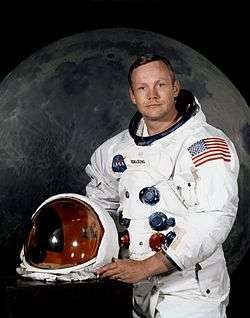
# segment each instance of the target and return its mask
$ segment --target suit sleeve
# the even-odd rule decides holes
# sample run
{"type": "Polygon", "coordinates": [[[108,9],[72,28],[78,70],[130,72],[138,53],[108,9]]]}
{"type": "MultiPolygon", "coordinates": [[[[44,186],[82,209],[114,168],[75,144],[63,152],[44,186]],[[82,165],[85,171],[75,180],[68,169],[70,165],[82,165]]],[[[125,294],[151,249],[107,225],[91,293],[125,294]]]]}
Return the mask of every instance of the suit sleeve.
{"type": "Polygon", "coordinates": [[[90,198],[96,202],[103,208],[109,212],[113,217],[119,205],[118,184],[117,180],[112,176],[110,170],[108,166],[109,160],[108,151],[105,147],[101,146],[94,152],[91,158],[91,162],[86,166],[85,170],[87,174],[90,178],[90,182],[86,185],[86,195],[90,198]]]}
{"type": "Polygon", "coordinates": [[[238,188],[237,181],[239,169],[239,164],[237,155],[233,144],[227,140],[229,154],[228,157],[223,157],[216,159],[211,156],[204,156],[204,160],[194,161],[187,149],[183,160],[190,160],[195,178],[192,190],[193,201],[189,205],[186,212],[186,215],[183,220],[175,230],[176,236],[172,243],[167,250],[167,255],[182,269],[190,268],[196,264],[203,261],[209,257],[220,247],[227,237],[233,225],[236,216],[238,203],[238,188]]]}

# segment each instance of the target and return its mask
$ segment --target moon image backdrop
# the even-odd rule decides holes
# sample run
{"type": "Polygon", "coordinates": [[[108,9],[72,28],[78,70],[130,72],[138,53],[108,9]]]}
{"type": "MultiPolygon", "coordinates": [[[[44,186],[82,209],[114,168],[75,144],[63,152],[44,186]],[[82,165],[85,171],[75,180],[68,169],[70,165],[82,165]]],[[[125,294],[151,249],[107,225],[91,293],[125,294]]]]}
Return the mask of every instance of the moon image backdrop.
{"type": "Polygon", "coordinates": [[[0,84],[0,209],[1,216],[0,231],[0,247],[1,255],[5,255],[5,262],[1,262],[1,270],[13,271],[19,260],[19,253],[24,240],[26,228],[35,209],[46,199],[52,195],[65,192],[83,193],[88,180],[84,170],[93,151],[108,138],[127,128],[135,109],[129,100],[127,78],[128,68],[137,56],[149,52],[165,55],[171,60],[183,88],[191,90],[200,102],[209,123],[221,129],[229,136],[236,146],[240,161],[239,191],[240,195],[240,204],[237,218],[229,237],[223,245],[230,273],[236,269],[250,245],[250,217],[249,208],[250,186],[249,125],[250,113],[246,102],[231,82],[219,69],[203,56],[189,47],[168,37],[153,32],[134,29],[119,28],[117,29],[102,29],[80,33],[61,39],[38,51],[18,65],[0,84]]]}

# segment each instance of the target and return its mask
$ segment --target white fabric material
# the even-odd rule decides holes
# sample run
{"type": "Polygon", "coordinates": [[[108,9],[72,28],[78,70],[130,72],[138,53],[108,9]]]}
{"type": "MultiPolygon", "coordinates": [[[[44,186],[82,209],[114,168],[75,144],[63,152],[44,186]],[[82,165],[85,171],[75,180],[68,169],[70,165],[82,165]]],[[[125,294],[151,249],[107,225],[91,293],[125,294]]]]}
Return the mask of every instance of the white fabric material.
{"type": "MultiPolygon", "coordinates": [[[[146,306],[145,317],[154,317],[157,308],[157,317],[183,317],[178,306],[182,297],[187,298],[183,310],[187,307],[194,306],[192,315],[183,314],[187,317],[225,317],[225,306],[229,293],[229,278],[222,248],[222,244],[228,236],[236,217],[238,201],[238,193],[237,180],[239,169],[239,163],[234,145],[222,131],[206,123],[205,117],[201,110],[197,114],[176,130],[148,146],[137,146],[126,130],[103,143],[94,153],[86,170],[91,179],[86,188],[87,195],[97,202],[113,215],[118,211],[123,211],[123,216],[132,220],[128,229],[131,239],[129,254],[132,259],[143,259],[153,254],[149,246],[148,240],[153,231],[148,224],[148,218],[153,212],[162,211],[169,217],[174,217],[176,221],[176,227],[168,229],[175,231],[176,237],[166,252],[169,257],[183,270],[167,275],[162,275],[158,278],[156,284],[161,303],[156,305],[155,297],[147,297],[155,304],[146,306]],[[196,168],[187,148],[202,139],[210,137],[224,138],[229,148],[231,157],[229,163],[221,159],[206,162],[196,168]],[[160,192],[160,200],[156,205],[152,206],[142,203],[139,198],[139,192],[143,187],[155,186],[160,192]],[[112,167],[112,159],[118,154],[123,156],[127,169],[123,172],[113,172],[112,167]],[[207,313],[204,309],[203,314],[198,313],[203,303],[207,303],[207,313]],[[196,263],[200,264],[201,270],[196,270],[196,263]],[[197,304],[197,315],[193,314],[195,310],[197,304]]],[[[142,305],[144,297],[139,297],[142,305]]]]}
{"type": "Polygon", "coordinates": [[[70,272],[66,274],[51,273],[43,272],[30,271],[26,269],[22,264],[21,266],[16,269],[17,273],[23,277],[34,280],[38,280],[43,281],[45,280],[49,282],[60,281],[81,281],[85,280],[94,279],[96,278],[96,275],[91,266],[91,269],[85,268],[80,271],[76,272],[70,272]]]}
{"type": "Polygon", "coordinates": [[[105,265],[106,264],[111,262],[113,257],[118,257],[119,249],[118,233],[114,222],[110,215],[103,211],[103,210],[98,204],[87,197],[76,193],[62,193],[51,197],[46,200],[40,205],[32,216],[32,219],[43,206],[58,199],[71,198],[77,199],[90,205],[94,210],[98,216],[104,229],[103,236],[98,251],[97,256],[89,261],[76,266],[58,269],[43,269],[32,266],[26,261],[23,247],[20,254],[21,262],[20,266],[16,270],[18,274],[24,277],[32,279],[53,281],[56,280],[64,281],[81,280],[91,279],[96,277],[96,269],[105,265]]]}

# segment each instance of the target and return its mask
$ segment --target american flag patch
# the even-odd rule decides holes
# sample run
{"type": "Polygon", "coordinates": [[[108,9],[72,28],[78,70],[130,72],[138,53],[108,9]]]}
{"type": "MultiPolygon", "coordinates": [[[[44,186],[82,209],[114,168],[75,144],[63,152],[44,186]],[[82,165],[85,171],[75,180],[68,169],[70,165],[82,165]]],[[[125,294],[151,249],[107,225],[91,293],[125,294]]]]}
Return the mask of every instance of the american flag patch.
{"type": "Polygon", "coordinates": [[[208,138],[202,139],[196,142],[188,148],[189,153],[191,154],[192,160],[195,166],[197,167],[209,161],[221,159],[227,162],[230,162],[231,155],[227,144],[225,140],[221,138],[215,137],[212,137],[208,138]]]}

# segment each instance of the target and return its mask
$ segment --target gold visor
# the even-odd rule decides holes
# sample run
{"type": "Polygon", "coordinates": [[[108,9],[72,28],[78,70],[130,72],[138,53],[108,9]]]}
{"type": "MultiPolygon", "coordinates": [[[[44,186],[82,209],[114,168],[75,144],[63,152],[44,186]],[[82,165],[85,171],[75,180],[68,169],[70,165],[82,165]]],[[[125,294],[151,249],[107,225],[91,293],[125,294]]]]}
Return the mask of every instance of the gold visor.
{"type": "Polygon", "coordinates": [[[96,257],[100,243],[104,234],[104,230],[98,216],[90,205],[78,199],[72,198],[61,198],[53,201],[41,207],[36,213],[32,221],[32,227],[24,246],[24,252],[26,261],[32,266],[43,269],[57,269],[70,267],[86,263],[96,257]]]}

